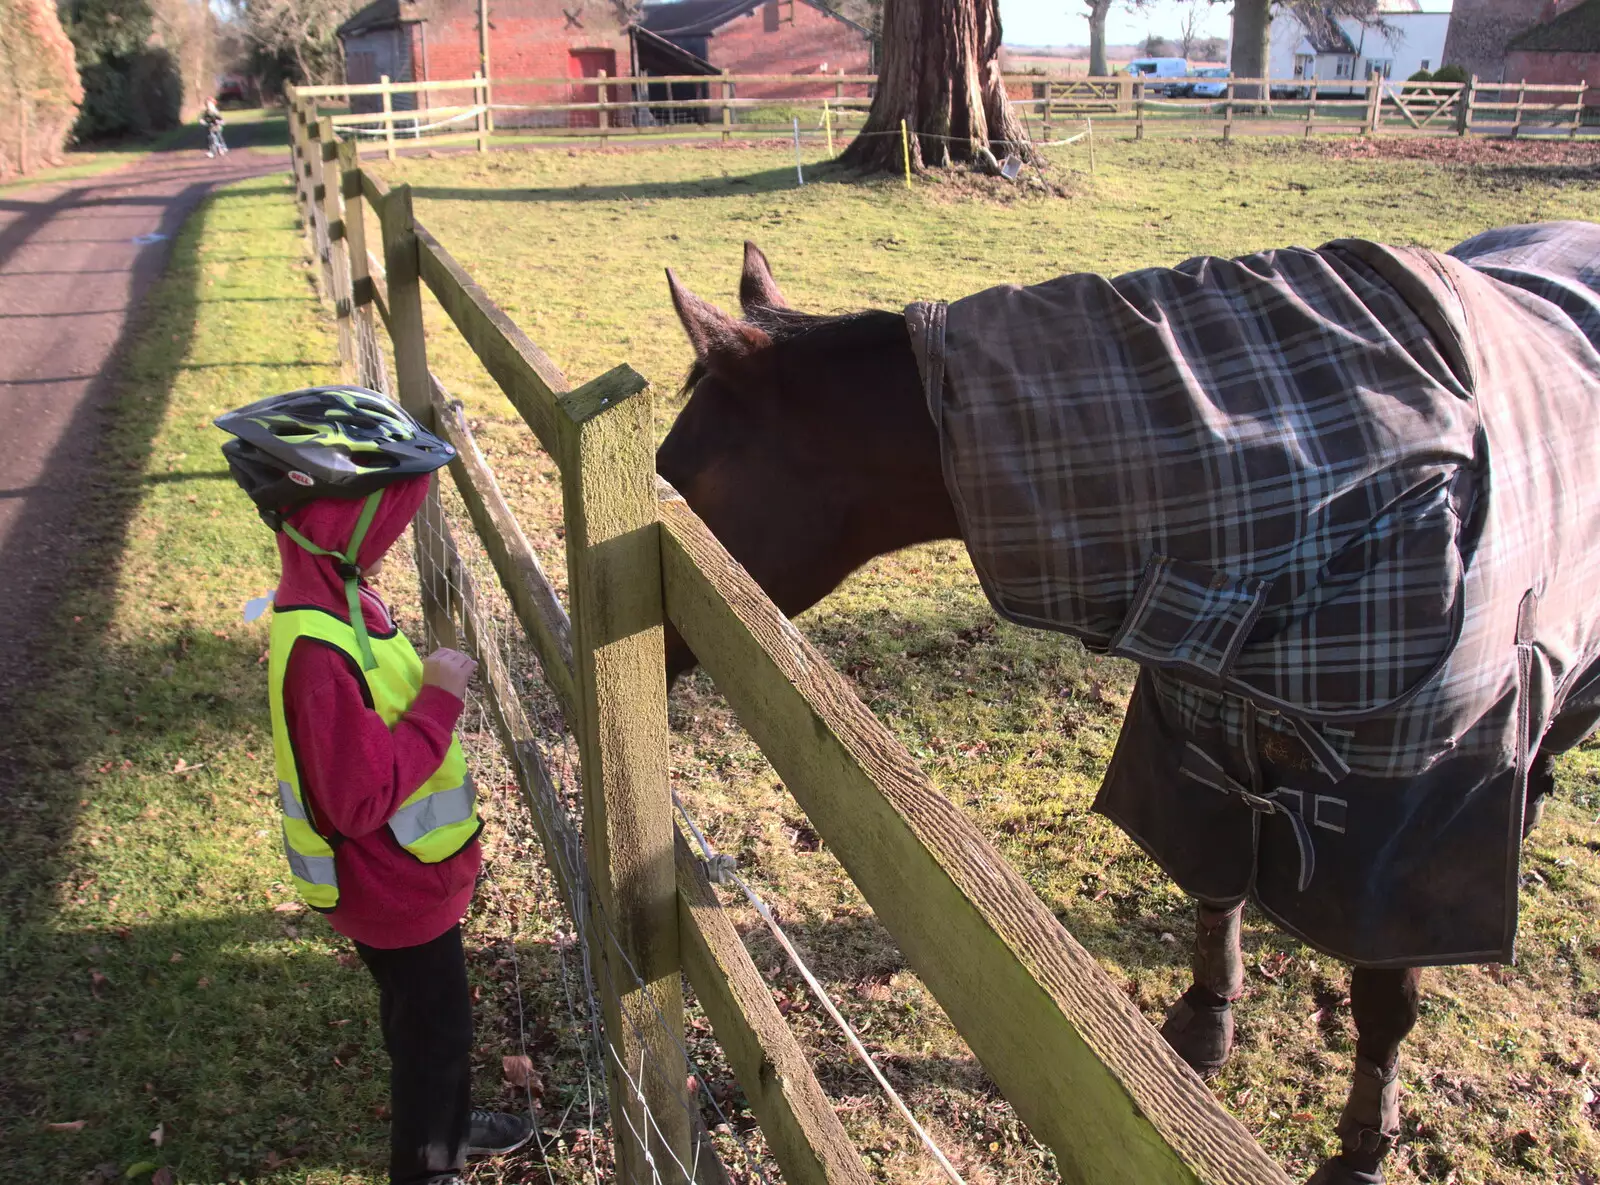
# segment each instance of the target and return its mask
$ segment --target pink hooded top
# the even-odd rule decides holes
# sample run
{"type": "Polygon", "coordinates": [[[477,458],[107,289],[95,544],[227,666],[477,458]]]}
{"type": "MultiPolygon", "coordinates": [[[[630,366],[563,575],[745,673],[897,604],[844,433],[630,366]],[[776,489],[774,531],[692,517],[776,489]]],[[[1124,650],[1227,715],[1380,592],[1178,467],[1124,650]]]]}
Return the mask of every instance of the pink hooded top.
{"type": "MultiPolygon", "coordinates": [[[[325,645],[300,638],[288,658],[283,696],[287,726],[323,834],[343,837],[334,846],[341,899],[328,918],[337,931],[365,945],[386,949],[420,945],[447,931],[465,916],[482,858],[477,840],[445,862],[425,865],[399,847],[386,825],[401,803],[427,780],[445,759],[463,704],[438,686],[425,685],[392,730],[365,702],[359,671],[345,655],[325,645]]],[[[346,592],[330,558],[311,555],[281,531],[277,536],[282,574],[274,602],[281,608],[313,606],[348,620],[346,592]]],[[[356,559],[365,570],[384,556],[420,509],[430,477],[409,478],[386,488],[356,559]]],[[[319,547],[342,551],[347,544],[365,500],[324,498],[311,503],[287,517],[290,525],[319,547]]],[[[363,582],[360,594],[367,627],[376,634],[395,629],[386,604],[363,582]]]]}

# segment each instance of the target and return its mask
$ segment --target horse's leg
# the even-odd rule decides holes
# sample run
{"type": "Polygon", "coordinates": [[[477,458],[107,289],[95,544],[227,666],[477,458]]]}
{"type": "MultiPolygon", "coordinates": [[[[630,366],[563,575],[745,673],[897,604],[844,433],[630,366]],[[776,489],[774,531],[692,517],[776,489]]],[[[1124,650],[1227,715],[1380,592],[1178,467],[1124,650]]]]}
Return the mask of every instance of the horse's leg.
{"type": "Polygon", "coordinates": [[[1231,1005],[1243,989],[1243,965],[1240,947],[1240,925],[1243,903],[1224,910],[1197,903],[1195,939],[1192,958],[1193,984],[1167,1013],[1161,1032],[1173,1049],[1196,1071],[1207,1077],[1220,1069],[1231,1053],[1234,1029],[1231,1005]]]}
{"type": "Polygon", "coordinates": [[[1358,1033],[1354,1082],[1337,1127],[1342,1146],[1341,1154],[1322,1165],[1307,1185],[1380,1185],[1384,1180],[1381,1163],[1398,1138],[1400,1126],[1398,1095],[1398,1057],[1400,1045],[1415,1024],[1419,1014],[1421,968],[1376,970],[1357,968],[1351,975],[1351,1007],[1358,1033]]]}

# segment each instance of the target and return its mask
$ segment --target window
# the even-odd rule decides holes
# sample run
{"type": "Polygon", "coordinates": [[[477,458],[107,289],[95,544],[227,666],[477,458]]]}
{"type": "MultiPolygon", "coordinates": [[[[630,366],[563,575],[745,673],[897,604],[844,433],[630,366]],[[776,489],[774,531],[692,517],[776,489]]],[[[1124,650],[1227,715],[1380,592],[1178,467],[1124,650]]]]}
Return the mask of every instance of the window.
{"type": "Polygon", "coordinates": [[[1365,65],[1365,77],[1369,79],[1375,78],[1388,79],[1392,76],[1393,62],[1389,59],[1367,59],[1365,65]]]}
{"type": "Polygon", "coordinates": [[[1347,78],[1351,77],[1351,71],[1352,63],[1348,60],[1342,58],[1335,63],[1335,77],[1341,79],[1347,78]]]}
{"type": "Polygon", "coordinates": [[[1430,59],[1421,59],[1419,69],[1425,71],[1430,69],[1430,59]]]}

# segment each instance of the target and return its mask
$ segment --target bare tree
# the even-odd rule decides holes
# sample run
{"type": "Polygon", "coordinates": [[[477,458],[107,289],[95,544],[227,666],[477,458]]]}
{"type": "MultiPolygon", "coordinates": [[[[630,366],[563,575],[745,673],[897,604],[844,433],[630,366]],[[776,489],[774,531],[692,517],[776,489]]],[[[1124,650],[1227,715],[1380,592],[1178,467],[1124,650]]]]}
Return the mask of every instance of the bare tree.
{"type": "Polygon", "coordinates": [[[239,0],[238,11],[247,38],[264,55],[291,59],[300,83],[309,84],[338,81],[342,70],[335,32],[340,24],[359,6],[360,0],[239,0]]]}
{"type": "Polygon", "coordinates": [[[903,120],[911,133],[910,154],[914,170],[1016,154],[1029,159],[1033,153],[1022,124],[1008,103],[999,60],[1002,36],[997,0],[885,0],[883,15],[882,58],[877,91],[862,131],[842,156],[844,163],[868,169],[898,170],[901,166],[900,128],[903,120]]]}
{"type": "Polygon", "coordinates": [[[1184,7],[1177,40],[1179,55],[1188,60],[1201,39],[1199,32],[1199,19],[1200,0],[1190,0],[1184,7]]]}
{"type": "MultiPolygon", "coordinates": [[[[1382,22],[1375,19],[1379,8],[1378,0],[1292,0],[1286,4],[1275,0],[1233,0],[1233,39],[1230,69],[1235,77],[1264,78],[1268,75],[1270,59],[1269,46],[1271,23],[1275,8],[1292,9],[1309,27],[1341,17],[1353,17],[1371,25],[1381,26],[1382,22]]],[[[1256,98],[1255,87],[1236,88],[1237,98],[1256,98]]]]}
{"type": "Polygon", "coordinates": [[[1139,46],[1140,54],[1147,57],[1162,57],[1167,56],[1170,47],[1166,38],[1158,34],[1149,33],[1139,46]]]}

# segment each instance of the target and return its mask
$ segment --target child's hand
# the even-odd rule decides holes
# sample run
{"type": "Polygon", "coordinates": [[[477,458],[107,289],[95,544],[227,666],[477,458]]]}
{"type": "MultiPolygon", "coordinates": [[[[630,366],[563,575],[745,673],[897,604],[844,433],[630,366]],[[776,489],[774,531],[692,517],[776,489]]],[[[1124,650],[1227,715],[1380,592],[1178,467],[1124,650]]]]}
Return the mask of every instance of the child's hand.
{"type": "Polygon", "coordinates": [[[442,647],[435,650],[423,663],[423,684],[437,686],[461,700],[465,699],[469,681],[478,666],[477,662],[459,651],[442,647]]]}

